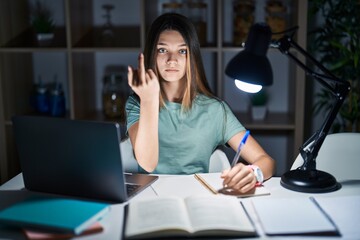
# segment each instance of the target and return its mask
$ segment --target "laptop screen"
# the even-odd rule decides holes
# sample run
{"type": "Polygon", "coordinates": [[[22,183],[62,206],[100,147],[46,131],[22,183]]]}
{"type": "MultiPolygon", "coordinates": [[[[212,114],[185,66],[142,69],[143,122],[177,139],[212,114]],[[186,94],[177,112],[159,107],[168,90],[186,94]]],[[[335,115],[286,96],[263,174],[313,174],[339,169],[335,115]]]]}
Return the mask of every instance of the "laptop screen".
{"type": "Polygon", "coordinates": [[[128,198],[126,190],[124,173],[122,165],[120,147],[120,127],[119,123],[76,120],[58,118],[31,116],[17,116],[13,118],[13,124],[15,139],[25,186],[28,190],[81,197],[102,200],[120,202],[126,201],[128,198]]]}

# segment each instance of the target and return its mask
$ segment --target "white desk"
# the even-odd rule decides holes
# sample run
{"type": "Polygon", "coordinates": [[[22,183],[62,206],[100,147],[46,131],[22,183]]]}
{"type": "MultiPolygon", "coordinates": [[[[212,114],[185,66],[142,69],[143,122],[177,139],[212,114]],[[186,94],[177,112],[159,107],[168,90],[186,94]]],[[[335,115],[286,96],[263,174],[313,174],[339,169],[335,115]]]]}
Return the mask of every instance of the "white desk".
{"type": "MultiPolygon", "coordinates": [[[[271,191],[271,195],[259,197],[270,198],[287,197],[285,198],[298,197],[318,196],[325,197],[350,196],[360,196],[360,180],[349,181],[341,182],[342,186],[340,190],[331,193],[319,194],[309,194],[296,192],[288,190],[280,186],[280,178],[275,177],[264,183],[265,187],[271,191]]],[[[84,240],[107,239],[105,240],[117,239],[121,239],[122,233],[124,204],[116,204],[113,205],[109,214],[105,216],[101,222],[104,227],[104,231],[100,234],[96,234],[79,238],[79,239],[84,240]]],[[[4,184],[0,188],[0,210],[15,201],[19,201],[30,193],[27,191],[18,191],[24,187],[23,182],[22,175],[20,174],[4,184]]],[[[352,222],[352,219],[334,219],[342,234],[342,239],[360,239],[360,228],[358,227],[351,230],[340,227],[352,222]]],[[[250,216],[254,222],[261,239],[277,239],[280,237],[271,237],[265,236],[252,206],[250,203],[251,198],[246,198],[242,200],[250,216]]],[[[0,229],[0,239],[25,239],[23,234],[14,230],[4,229],[0,229]]],[[[144,198],[148,196],[155,196],[156,194],[153,188],[149,187],[132,199],[144,198]]],[[[284,237],[280,239],[304,239],[304,236],[299,236],[297,237],[284,237]]],[[[306,239],[325,239],[322,237],[306,237],[306,239]]],[[[159,181],[163,181],[169,176],[160,176],[159,181]]],[[[353,209],[355,214],[360,214],[360,209],[353,209]]],[[[331,239],[338,239],[341,237],[331,237],[331,239]]]]}

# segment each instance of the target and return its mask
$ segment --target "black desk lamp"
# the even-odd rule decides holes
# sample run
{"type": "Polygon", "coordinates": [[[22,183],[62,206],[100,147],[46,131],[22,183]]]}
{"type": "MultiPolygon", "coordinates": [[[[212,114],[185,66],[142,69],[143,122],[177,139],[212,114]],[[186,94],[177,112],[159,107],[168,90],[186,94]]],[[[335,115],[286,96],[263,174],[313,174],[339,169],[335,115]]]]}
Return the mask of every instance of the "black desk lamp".
{"type": "MultiPolygon", "coordinates": [[[[271,46],[278,49],[282,53],[286,55],[296,62],[307,74],[311,76],[332,93],[334,97],[334,103],[332,108],[326,117],[322,125],[300,148],[300,153],[304,161],[303,165],[296,169],[284,173],[281,178],[281,185],[288,189],[301,192],[316,193],[330,192],[339,189],[340,185],[331,174],[316,169],[316,158],[320,149],[341,106],[350,90],[350,84],[346,81],[340,80],[315,59],[288,36],[285,36],[271,43],[271,46]],[[315,72],[308,67],[288,50],[292,47],[313,63],[323,72],[320,74],[315,72]]],[[[272,84],[272,72],[270,64],[266,56],[267,49],[270,45],[272,32],[269,26],[263,23],[256,23],[251,28],[245,44],[245,49],[235,56],[228,64],[226,68],[225,73],[237,82],[246,82],[248,86],[254,87],[259,91],[262,86],[268,86],[272,84]]],[[[242,90],[249,91],[240,84],[236,84],[242,90]]],[[[249,92],[256,92],[253,89],[249,92]]]]}

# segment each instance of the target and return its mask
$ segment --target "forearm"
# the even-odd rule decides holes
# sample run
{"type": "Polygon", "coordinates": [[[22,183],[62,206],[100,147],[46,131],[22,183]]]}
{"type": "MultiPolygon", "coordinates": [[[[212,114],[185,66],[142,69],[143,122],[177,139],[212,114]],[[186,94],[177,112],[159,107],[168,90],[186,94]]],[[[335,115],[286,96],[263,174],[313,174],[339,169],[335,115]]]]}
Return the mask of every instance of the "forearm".
{"type": "Polygon", "coordinates": [[[264,150],[257,142],[254,138],[250,136],[244,148],[243,154],[243,158],[250,164],[258,166],[262,171],[264,178],[264,180],[268,179],[273,176],[273,175],[275,171],[275,162],[264,150]]]}
{"type": "Polygon", "coordinates": [[[151,172],[156,168],[158,161],[159,152],[158,129],[159,107],[159,100],[157,99],[153,101],[145,101],[140,103],[140,118],[135,130],[131,135],[133,135],[132,140],[135,156],[137,160],[139,165],[146,171],[151,172]]]}
{"type": "MultiPolygon", "coordinates": [[[[257,166],[261,169],[263,173],[264,179],[268,179],[273,176],[273,175],[275,171],[275,162],[264,150],[252,136],[250,135],[248,139],[241,152],[241,155],[244,160],[250,164],[256,165],[257,166]]],[[[230,146],[236,151],[237,147],[243,136],[244,132],[236,135],[229,141],[230,146]]]]}

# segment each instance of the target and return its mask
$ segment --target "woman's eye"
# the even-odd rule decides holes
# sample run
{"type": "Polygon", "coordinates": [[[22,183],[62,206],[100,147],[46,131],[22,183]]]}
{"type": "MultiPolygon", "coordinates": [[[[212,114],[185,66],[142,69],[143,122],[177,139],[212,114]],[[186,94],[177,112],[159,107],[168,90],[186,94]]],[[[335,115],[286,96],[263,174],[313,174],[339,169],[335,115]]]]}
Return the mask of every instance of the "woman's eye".
{"type": "Polygon", "coordinates": [[[183,54],[187,54],[187,50],[185,49],[183,49],[178,51],[180,52],[178,53],[183,54]]]}
{"type": "Polygon", "coordinates": [[[166,49],[162,48],[159,48],[158,51],[160,53],[166,53],[167,52],[166,49]]]}

